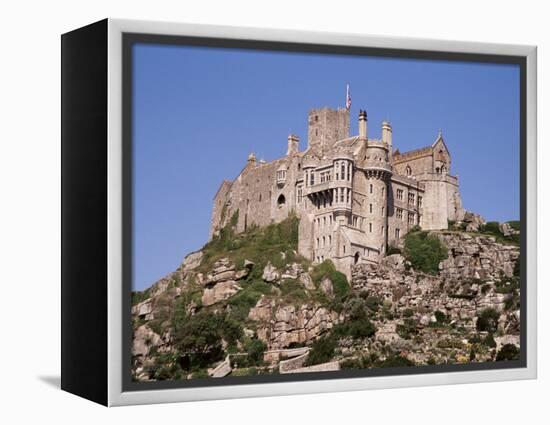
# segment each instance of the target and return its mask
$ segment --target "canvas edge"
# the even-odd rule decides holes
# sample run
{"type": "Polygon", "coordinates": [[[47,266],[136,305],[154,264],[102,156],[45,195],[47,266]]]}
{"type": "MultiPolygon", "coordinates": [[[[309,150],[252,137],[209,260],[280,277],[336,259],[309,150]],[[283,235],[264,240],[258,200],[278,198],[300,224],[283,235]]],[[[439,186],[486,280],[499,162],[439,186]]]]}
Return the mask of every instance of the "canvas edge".
{"type": "Polygon", "coordinates": [[[205,25],[129,20],[109,19],[108,32],[108,264],[108,406],[238,398],[391,388],[533,379],[537,376],[536,278],[537,254],[537,198],[536,113],[537,109],[536,88],[536,71],[537,52],[535,46],[467,42],[365,35],[205,25]],[[122,33],[145,33],[227,38],[340,45],[377,47],[381,48],[522,56],[527,59],[527,215],[528,219],[527,236],[527,269],[529,278],[527,284],[527,321],[529,325],[527,332],[527,368],[392,376],[260,384],[136,391],[123,391],[122,370],[122,320],[120,308],[122,301],[121,285],[122,279],[122,39],[122,33]]]}

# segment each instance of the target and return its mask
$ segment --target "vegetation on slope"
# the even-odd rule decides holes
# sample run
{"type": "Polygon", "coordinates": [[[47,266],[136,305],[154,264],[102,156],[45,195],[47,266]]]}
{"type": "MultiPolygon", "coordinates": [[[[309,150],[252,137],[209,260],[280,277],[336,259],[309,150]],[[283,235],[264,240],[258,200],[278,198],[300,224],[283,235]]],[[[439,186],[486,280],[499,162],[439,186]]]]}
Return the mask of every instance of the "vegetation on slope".
{"type": "Polygon", "coordinates": [[[408,233],[405,237],[405,248],[404,253],[406,258],[411,264],[414,269],[425,273],[434,274],[438,273],[439,269],[439,264],[442,260],[446,259],[448,255],[446,246],[440,240],[437,236],[424,231],[414,231],[408,233]]]}

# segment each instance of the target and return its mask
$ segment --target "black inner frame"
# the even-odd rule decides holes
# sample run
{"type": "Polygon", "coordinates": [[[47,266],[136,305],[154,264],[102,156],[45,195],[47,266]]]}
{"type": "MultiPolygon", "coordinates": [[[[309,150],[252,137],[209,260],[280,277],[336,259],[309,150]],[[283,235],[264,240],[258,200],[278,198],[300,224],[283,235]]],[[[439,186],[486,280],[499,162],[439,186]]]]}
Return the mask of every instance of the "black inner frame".
{"type": "Polygon", "coordinates": [[[122,346],[122,377],[123,391],[151,390],[250,384],[293,382],[350,378],[473,371],[502,369],[523,368],[527,367],[527,345],[526,284],[527,280],[526,261],[527,250],[526,179],[526,144],[527,140],[526,117],[526,106],[527,58],[522,56],[497,55],[415,50],[282,42],[255,40],[215,38],[131,33],[123,33],[122,42],[123,68],[122,72],[123,104],[123,165],[123,206],[122,242],[123,246],[122,271],[122,346]],[[245,376],[246,377],[226,377],[219,379],[200,379],[142,382],[133,382],[131,378],[131,364],[132,330],[131,307],[133,244],[132,246],[133,226],[132,201],[133,197],[132,128],[133,46],[138,43],[163,45],[208,47],[338,55],[435,60],[518,65],[520,69],[520,216],[521,229],[520,260],[522,264],[520,282],[520,359],[513,361],[476,363],[353,370],[344,370],[328,372],[311,372],[298,374],[245,376]]]}

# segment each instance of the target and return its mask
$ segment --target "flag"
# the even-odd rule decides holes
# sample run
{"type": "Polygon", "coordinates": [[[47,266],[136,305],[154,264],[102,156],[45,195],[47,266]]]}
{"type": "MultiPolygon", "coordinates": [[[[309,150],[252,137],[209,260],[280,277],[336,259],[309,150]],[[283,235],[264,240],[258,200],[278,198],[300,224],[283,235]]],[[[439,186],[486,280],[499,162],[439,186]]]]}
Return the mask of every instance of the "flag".
{"type": "Polygon", "coordinates": [[[349,110],[351,106],[352,102],[350,92],[349,84],[347,84],[346,89],[346,109],[349,110]]]}

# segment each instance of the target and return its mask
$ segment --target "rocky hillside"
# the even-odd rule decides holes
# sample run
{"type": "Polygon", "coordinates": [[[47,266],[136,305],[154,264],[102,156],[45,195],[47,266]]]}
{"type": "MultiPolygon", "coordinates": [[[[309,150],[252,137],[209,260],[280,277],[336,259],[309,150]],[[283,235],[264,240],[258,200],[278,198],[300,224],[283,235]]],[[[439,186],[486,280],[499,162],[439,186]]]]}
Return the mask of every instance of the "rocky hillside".
{"type": "Polygon", "coordinates": [[[397,367],[417,365],[461,363],[517,359],[519,355],[519,257],[517,223],[502,225],[485,223],[472,215],[467,223],[450,223],[450,231],[430,232],[415,231],[406,236],[401,246],[394,247],[379,266],[361,264],[354,267],[351,282],[328,261],[316,266],[296,254],[297,219],[292,217],[282,223],[236,235],[230,225],[200,251],[189,255],[177,270],[159,281],[146,291],[133,293],[133,375],[135,380],[179,379],[338,370],[344,368],[397,367]]]}

